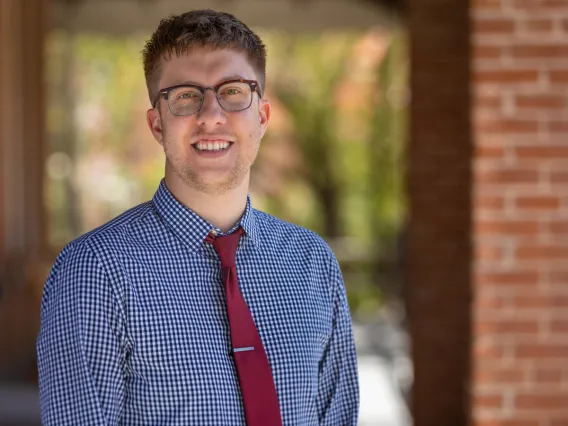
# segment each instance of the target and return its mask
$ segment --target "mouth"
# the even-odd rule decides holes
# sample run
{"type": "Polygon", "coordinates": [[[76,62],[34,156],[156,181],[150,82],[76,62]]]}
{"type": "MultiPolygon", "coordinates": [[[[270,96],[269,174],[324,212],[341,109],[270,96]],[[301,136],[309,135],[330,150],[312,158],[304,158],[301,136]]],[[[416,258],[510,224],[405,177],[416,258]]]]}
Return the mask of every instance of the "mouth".
{"type": "Polygon", "coordinates": [[[208,140],[204,139],[197,142],[192,145],[195,150],[202,152],[218,152],[226,150],[234,143],[226,140],[208,140]]]}

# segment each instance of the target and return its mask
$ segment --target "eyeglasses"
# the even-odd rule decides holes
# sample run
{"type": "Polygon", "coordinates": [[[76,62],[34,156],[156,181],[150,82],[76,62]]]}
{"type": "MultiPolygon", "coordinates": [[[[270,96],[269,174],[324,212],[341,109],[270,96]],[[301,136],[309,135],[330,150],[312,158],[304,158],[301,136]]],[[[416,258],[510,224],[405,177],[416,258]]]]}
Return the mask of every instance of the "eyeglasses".
{"type": "Polygon", "coordinates": [[[154,108],[161,95],[167,101],[169,110],[173,115],[180,116],[186,116],[194,114],[201,110],[203,105],[206,91],[210,90],[214,91],[219,104],[224,110],[233,112],[245,110],[251,106],[254,92],[256,91],[261,99],[262,98],[257,81],[240,79],[227,81],[211,87],[203,87],[195,85],[180,85],[174,86],[160,90],[156,99],[153,104],[154,108]]]}

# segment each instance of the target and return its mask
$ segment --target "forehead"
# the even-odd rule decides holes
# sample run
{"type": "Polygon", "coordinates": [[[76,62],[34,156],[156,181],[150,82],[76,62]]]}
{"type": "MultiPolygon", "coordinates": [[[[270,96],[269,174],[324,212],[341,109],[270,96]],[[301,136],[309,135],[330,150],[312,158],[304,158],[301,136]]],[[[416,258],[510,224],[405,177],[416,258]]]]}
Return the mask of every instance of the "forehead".
{"type": "Polygon", "coordinates": [[[228,77],[232,77],[239,76],[245,79],[257,79],[256,75],[244,53],[236,50],[228,49],[213,49],[201,47],[193,48],[185,54],[178,56],[174,54],[167,58],[163,59],[159,86],[160,88],[187,83],[196,83],[205,86],[210,86],[221,82],[228,77]]]}

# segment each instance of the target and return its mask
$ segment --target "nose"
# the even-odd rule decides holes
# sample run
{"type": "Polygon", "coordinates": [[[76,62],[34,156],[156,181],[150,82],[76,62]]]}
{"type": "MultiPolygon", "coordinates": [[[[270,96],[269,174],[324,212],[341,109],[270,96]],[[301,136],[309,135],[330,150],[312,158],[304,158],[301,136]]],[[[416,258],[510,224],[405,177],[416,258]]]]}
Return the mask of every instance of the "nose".
{"type": "Polygon", "coordinates": [[[197,114],[196,118],[200,125],[208,126],[214,126],[220,124],[224,124],[226,121],[226,117],[225,112],[220,105],[216,97],[215,91],[209,88],[205,90],[203,104],[200,110],[197,114]]]}

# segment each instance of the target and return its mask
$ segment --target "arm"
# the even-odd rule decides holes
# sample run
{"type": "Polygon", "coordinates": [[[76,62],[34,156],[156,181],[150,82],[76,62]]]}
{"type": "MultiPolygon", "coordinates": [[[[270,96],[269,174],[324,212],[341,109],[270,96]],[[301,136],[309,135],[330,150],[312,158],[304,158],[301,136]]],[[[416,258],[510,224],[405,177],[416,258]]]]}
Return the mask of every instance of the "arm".
{"type": "Polygon", "coordinates": [[[76,247],[67,246],[59,255],[45,284],[41,307],[41,322],[37,345],[41,418],[44,425],[114,425],[118,424],[125,393],[123,380],[124,348],[123,317],[104,269],[89,247],[84,242],[76,247]]]}
{"type": "Polygon", "coordinates": [[[356,354],[349,308],[342,276],[337,261],[333,255],[331,266],[330,277],[333,284],[335,293],[333,306],[332,333],[320,364],[320,369],[317,402],[320,425],[325,426],[339,425],[346,426],[350,425],[357,426],[359,403],[359,390],[356,354]]]}

